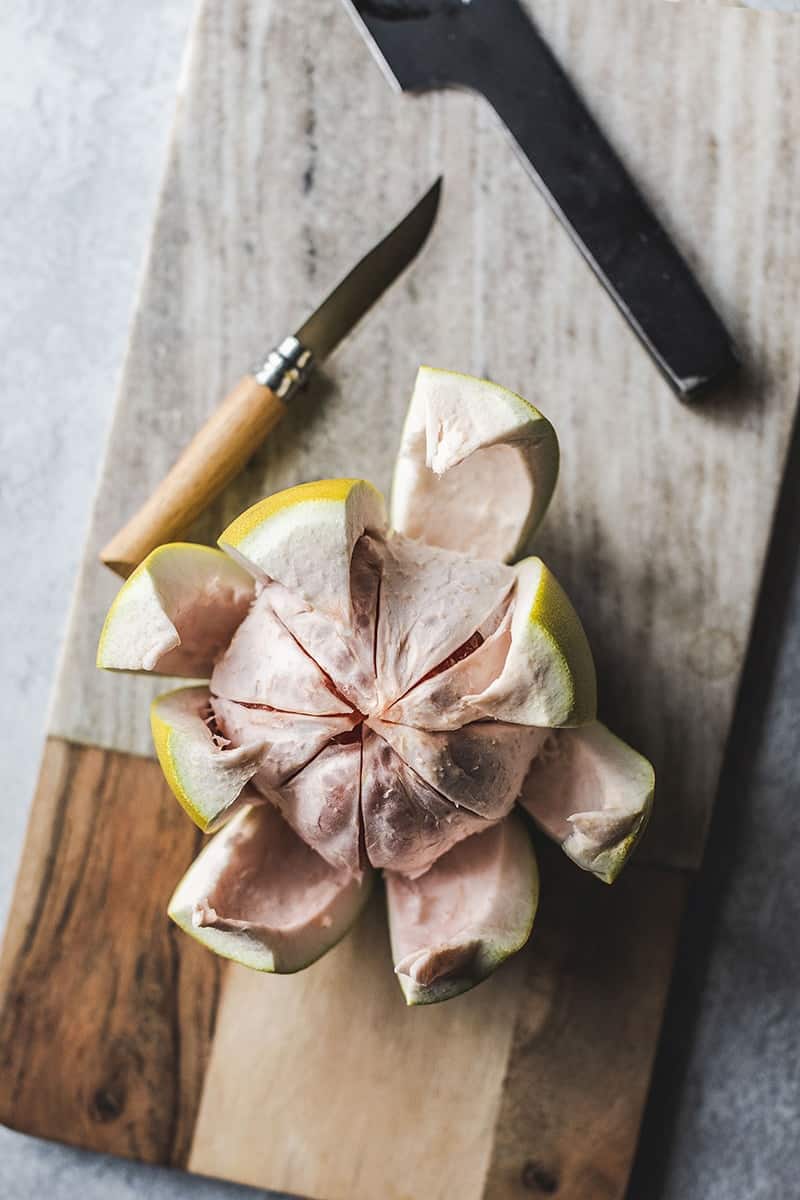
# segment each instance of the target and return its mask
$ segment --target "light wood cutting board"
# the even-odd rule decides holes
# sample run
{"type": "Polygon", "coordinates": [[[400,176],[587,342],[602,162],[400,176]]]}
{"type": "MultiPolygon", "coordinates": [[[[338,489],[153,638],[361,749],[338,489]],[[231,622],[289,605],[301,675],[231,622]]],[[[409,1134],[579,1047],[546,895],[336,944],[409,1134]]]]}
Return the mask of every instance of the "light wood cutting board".
{"type": "Polygon", "coordinates": [[[722,396],[694,409],[679,406],[541,201],[492,114],[477,97],[452,93],[413,99],[392,94],[337,0],[206,0],[199,16],[139,307],[56,695],[49,738],[0,967],[0,1119],[17,1128],[68,1142],[330,1200],[441,1200],[557,1194],[571,1199],[619,1197],[625,1189],[671,969],[687,873],[699,866],[800,383],[798,201],[800,194],[800,24],[791,20],[644,0],[532,0],[530,7],[724,314],[745,356],[745,375],[722,396]],[[406,1011],[391,972],[380,896],[354,935],[302,976],[275,979],[225,967],[168,924],[163,907],[201,840],[172,800],[152,760],[146,725],[151,681],[99,675],[93,665],[98,629],[117,582],[96,564],[97,549],[149,491],[198,425],[252,358],[298,322],[358,256],[401,215],[440,170],[447,180],[442,212],[426,252],[346,345],[195,533],[210,541],[231,517],[262,494],[312,477],[364,474],[386,488],[415,369],[421,361],[487,375],[538,402],[560,430],[564,465],[556,500],[536,545],[574,596],[597,652],[603,718],[657,762],[658,812],[636,863],[608,890],[544,847],[542,911],[528,949],[476,992],[439,1008],[406,1011]]]}

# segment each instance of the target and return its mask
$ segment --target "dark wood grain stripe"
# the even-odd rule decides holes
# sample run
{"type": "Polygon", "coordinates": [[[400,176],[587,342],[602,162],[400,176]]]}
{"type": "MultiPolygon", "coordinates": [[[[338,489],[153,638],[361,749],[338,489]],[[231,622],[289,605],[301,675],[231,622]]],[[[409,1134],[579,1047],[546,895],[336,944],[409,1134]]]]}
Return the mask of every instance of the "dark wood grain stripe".
{"type": "Polygon", "coordinates": [[[172,926],[164,912],[170,894],[202,840],[173,799],[157,765],[141,758],[50,739],[46,748],[8,933],[0,965],[0,1121],[28,1132],[156,1163],[180,1165],[186,1162],[215,1021],[220,979],[219,962],[172,926]]]}

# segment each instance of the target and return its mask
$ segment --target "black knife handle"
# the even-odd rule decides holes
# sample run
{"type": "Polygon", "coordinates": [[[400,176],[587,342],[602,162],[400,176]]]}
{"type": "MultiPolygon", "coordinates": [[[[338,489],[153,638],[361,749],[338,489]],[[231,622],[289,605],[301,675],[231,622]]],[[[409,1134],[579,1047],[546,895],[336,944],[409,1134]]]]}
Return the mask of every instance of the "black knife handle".
{"type": "MultiPolygon", "coordinates": [[[[516,4],[503,5],[505,13],[516,10],[519,18],[516,30],[503,23],[502,63],[482,74],[482,90],[514,137],[549,203],[669,382],[682,397],[697,398],[738,366],[732,340],[688,267],[590,114],[548,46],[516,4]]],[[[496,58],[498,42],[495,36],[485,42],[486,57],[496,58]]]]}

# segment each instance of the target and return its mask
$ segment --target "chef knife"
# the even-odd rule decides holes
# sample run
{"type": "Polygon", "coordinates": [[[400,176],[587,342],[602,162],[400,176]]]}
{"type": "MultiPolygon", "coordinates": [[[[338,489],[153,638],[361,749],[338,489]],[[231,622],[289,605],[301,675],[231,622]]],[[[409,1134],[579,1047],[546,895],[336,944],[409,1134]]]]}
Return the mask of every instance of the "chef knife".
{"type": "Polygon", "coordinates": [[[284,339],[251,374],[241,380],[191,442],[153,494],[101,552],[100,559],[124,578],[159,544],[178,538],[219,492],[238,474],[263,440],[285,414],[290,398],[307,380],[314,367],[326,359],[372,305],[411,262],[427,239],[438,210],[442,182],[440,178],[396,227],[359,262],[296,333],[284,339]]]}
{"type": "Polygon", "coordinates": [[[674,390],[684,399],[695,399],[728,376],[738,365],[732,340],[688,268],[518,0],[344,0],[393,83],[405,91],[416,92],[447,87],[467,88],[482,93],[508,128],[544,196],[674,390]]]}

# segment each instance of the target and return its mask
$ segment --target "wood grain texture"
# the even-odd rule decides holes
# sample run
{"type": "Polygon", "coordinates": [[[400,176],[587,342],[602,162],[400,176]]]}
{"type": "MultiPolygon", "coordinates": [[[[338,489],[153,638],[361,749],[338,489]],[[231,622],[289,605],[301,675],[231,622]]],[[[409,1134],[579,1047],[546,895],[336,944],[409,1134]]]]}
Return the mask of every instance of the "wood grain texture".
{"type": "Polygon", "coordinates": [[[296,977],[266,978],[236,967],[226,976],[215,1040],[189,1163],[195,1171],[326,1200],[436,1200],[526,1197],[555,1190],[567,1200],[615,1200],[623,1195],[639,1125],[671,967],[684,884],[679,874],[649,869],[631,870],[618,889],[606,889],[547,848],[543,854],[543,901],[529,947],[485,984],[448,1005],[406,1010],[391,966],[382,898],[378,898],[352,935],[316,966],[296,977]]]}
{"type": "Polygon", "coordinates": [[[255,451],[287,411],[281,399],[252,376],[244,376],[196,434],[155,490],[101,551],[100,559],[125,579],[153,549],[165,542],[182,540],[191,524],[241,471],[255,451]]]}
{"type": "Polygon", "coordinates": [[[583,874],[576,878],[572,863],[553,852],[540,855],[542,869],[542,903],[521,986],[522,997],[510,1050],[484,1191],[484,1200],[525,1200],[554,1193],[569,1200],[622,1200],[626,1190],[671,975],[688,880],[680,873],[631,867],[612,888],[598,889],[596,880],[583,874]]]}
{"type": "Polygon", "coordinates": [[[164,910],[174,884],[198,850],[199,836],[178,808],[156,765],[136,757],[48,740],[0,967],[0,1122],[23,1131],[154,1163],[182,1165],[186,1160],[213,1030],[219,989],[220,964],[168,922],[164,910]]]}
{"type": "Polygon", "coordinates": [[[355,259],[400,216],[440,170],[445,176],[444,206],[425,252],[334,358],[245,471],[193,530],[209,541],[247,504],[277,488],[320,476],[363,474],[386,488],[416,367],[422,361],[490,376],[537,402],[556,424],[562,443],[562,480],[536,546],[564,582],[586,623],[598,660],[603,718],[655,761],[660,782],[656,816],[641,855],[684,867],[699,863],[748,631],[800,376],[795,314],[800,275],[796,240],[800,126],[800,25],[736,10],[710,11],[656,1],[534,0],[530,7],[727,320],[746,359],[742,383],[713,401],[689,409],[677,403],[532,186],[502,129],[479,97],[455,93],[403,98],[390,91],[339,0],[297,0],[291,5],[209,0],[200,21],[55,705],[54,732],[81,741],[150,754],[146,701],[160,685],[146,679],[99,678],[93,666],[97,635],[116,582],[95,563],[98,549],[148,494],[245,365],[303,318],[355,259]]]}

